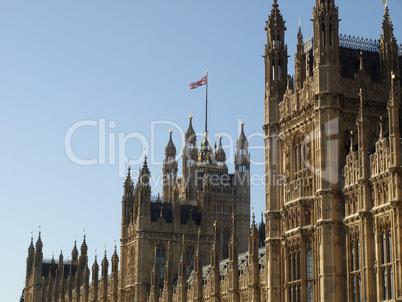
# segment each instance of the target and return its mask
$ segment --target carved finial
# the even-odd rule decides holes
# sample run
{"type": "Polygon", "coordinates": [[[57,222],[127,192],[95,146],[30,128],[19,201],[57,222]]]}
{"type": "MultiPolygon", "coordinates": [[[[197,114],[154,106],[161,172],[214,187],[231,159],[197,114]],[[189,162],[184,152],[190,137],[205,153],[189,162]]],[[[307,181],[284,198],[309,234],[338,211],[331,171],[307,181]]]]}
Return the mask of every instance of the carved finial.
{"type": "Polygon", "coordinates": [[[172,128],[170,128],[169,133],[172,134],[173,130],[172,132],[172,128]]]}
{"type": "Polygon", "coordinates": [[[387,4],[388,1],[387,0],[383,0],[383,3],[387,9],[388,3],[387,4]]]}
{"type": "Polygon", "coordinates": [[[190,112],[189,118],[190,120],[194,117],[193,116],[190,112]]]}

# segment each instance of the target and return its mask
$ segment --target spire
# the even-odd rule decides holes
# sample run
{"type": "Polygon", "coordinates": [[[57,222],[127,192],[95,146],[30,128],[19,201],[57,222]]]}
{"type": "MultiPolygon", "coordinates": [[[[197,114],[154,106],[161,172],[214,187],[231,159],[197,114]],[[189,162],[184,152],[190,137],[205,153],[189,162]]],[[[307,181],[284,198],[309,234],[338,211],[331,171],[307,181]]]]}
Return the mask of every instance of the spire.
{"type": "Polygon", "coordinates": [[[127,191],[133,184],[131,177],[131,168],[129,164],[128,169],[127,175],[124,185],[124,187],[127,191]]]}
{"type": "Polygon", "coordinates": [[[278,6],[277,0],[274,0],[268,22],[267,23],[268,26],[284,28],[285,24],[285,22],[281,13],[279,9],[279,4],[278,6]]]}
{"type": "Polygon", "coordinates": [[[165,153],[166,159],[173,157],[173,159],[176,155],[176,148],[173,142],[172,137],[172,129],[169,130],[169,134],[170,136],[169,141],[165,149],[165,153]]]}
{"type": "Polygon", "coordinates": [[[105,248],[104,257],[102,261],[102,278],[106,278],[107,280],[108,273],[108,269],[109,263],[107,259],[107,253],[105,248]]]}
{"type": "Polygon", "coordinates": [[[39,231],[38,240],[37,238],[36,247],[36,251],[37,253],[41,253],[42,252],[43,244],[41,238],[41,231],[39,231]]]}
{"type": "Polygon", "coordinates": [[[192,119],[193,117],[191,113],[190,112],[189,119],[189,126],[185,134],[185,140],[186,142],[195,141],[196,139],[196,135],[192,125],[192,119]]]}
{"type": "Polygon", "coordinates": [[[86,241],[86,235],[84,234],[83,238],[83,242],[81,246],[81,255],[85,255],[85,256],[87,255],[88,247],[86,241]]]}
{"type": "Polygon", "coordinates": [[[302,30],[301,31],[300,18],[299,20],[299,30],[297,36],[298,42],[296,47],[295,62],[295,70],[294,85],[294,89],[296,90],[301,89],[306,78],[306,56],[304,52],[304,48],[302,30]]]}
{"type": "Polygon", "coordinates": [[[28,253],[29,255],[33,255],[35,251],[35,249],[33,243],[33,236],[31,236],[31,240],[30,244],[28,248],[28,253]]]}
{"type": "Polygon", "coordinates": [[[147,162],[147,157],[145,154],[144,159],[144,161],[142,171],[141,169],[140,175],[143,175],[150,174],[150,173],[147,162]]]}
{"type": "Polygon", "coordinates": [[[93,283],[94,281],[98,281],[99,266],[97,260],[97,254],[95,251],[95,258],[92,268],[92,279],[93,283]]]}
{"type": "Polygon", "coordinates": [[[297,36],[298,42],[298,44],[303,44],[303,36],[300,23],[300,18],[299,21],[299,28],[297,36]]]}
{"type": "Polygon", "coordinates": [[[63,263],[64,257],[63,256],[62,249],[59,256],[59,265],[62,265],[63,263]]]}
{"type": "Polygon", "coordinates": [[[389,10],[388,5],[385,5],[385,12],[383,18],[382,26],[384,39],[387,41],[391,41],[393,38],[393,25],[389,14],[389,10]]]}
{"type": "Polygon", "coordinates": [[[390,75],[392,71],[396,76],[399,76],[398,51],[398,46],[395,39],[393,29],[393,25],[390,17],[389,10],[387,4],[385,8],[385,13],[383,18],[382,29],[379,46],[380,60],[381,80],[389,85],[391,81],[390,75]]]}
{"type": "Polygon", "coordinates": [[[265,46],[264,56],[265,68],[265,108],[266,116],[265,123],[276,122],[279,120],[279,111],[278,104],[281,101],[286,90],[287,58],[287,47],[285,44],[285,30],[286,32],[285,22],[278,6],[277,1],[274,1],[272,7],[265,29],[267,32],[267,43],[265,46]]]}
{"type": "Polygon", "coordinates": [[[112,256],[112,272],[117,272],[118,270],[118,266],[119,258],[117,252],[117,245],[115,244],[114,252],[112,256]]]}
{"type": "Polygon", "coordinates": [[[72,256],[72,261],[77,261],[78,259],[78,251],[76,243],[76,239],[74,242],[74,247],[71,254],[72,256]]]}
{"type": "Polygon", "coordinates": [[[150,173],[147,162],[147,157],[145,154],[144,159],[144,161],[143,166],[140,172],[138,182],[139,182],[141,186],[149,186],[150,182],[150,173]]]}
{"type": "Polygon", "coordinates": [[[244,132],[244,121],[241,121],[240,126],[241,124],[241,131],[238,139],[236,145],[238,149],[247,149],[248,147],[248,142],[244,132]]]}
{"type": "Polygon", "coordinates": [[[224,149],[223,151],[222,142],[222,137],[220,134],[219,139],[219,146],[216,151],[215,157],[218,163],[225,163],[226,161],[226,155],[224,149]]]}

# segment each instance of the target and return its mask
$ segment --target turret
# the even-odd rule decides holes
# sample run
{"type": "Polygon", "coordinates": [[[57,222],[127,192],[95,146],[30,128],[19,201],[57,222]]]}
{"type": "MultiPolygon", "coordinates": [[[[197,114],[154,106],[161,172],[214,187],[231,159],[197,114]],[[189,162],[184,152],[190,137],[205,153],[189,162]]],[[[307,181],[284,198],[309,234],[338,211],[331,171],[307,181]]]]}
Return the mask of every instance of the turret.
{"type": "Polygon", "coordinates": [[[65,285],[65,281],[64,274],[65,274],[64,269],[64,257],[62,252],[61,250],[59,257],[58,270],[57,268],[58,276],[58,286],[59,290],[58,291],[58,297],[56,297],[60,300],[62,300],[62,296],[63,298],[65,294],[64,289],[65,285]]]}
{"type": "Polygon", "coordinates": [[[35,257],[35,268],[39,270],[37,271],[41,270],[43,259],[43,254],[42,250],[43,248],[43,244],[41,238],[41,233],[39,230],[39,235],[36,243],[35,246],[36,247],[35,252],[34,259],[35,257]]]}
{"type": "Polygon", "coordinates": [[[316,93],[321,92],[340,92],[340,79],[341,75],[340,71],[339,48],[339,26],[338,9],[335,5],[335,0],[316,0],[316,4],[313,11],[314,46],[314,72],[315,82],[319,84],[316,89],[316,93]]]}
{"type": "Polygon", "coordinates": [[[149,206],[150,208],[151,196],[150,173],[147,163],[147,158],[145,155],[144,159],[144,163],[142,168],[139,174],[139,178],[135,190],[135,201],[138,206],[138,212],[141,217],[145,216],[150,215],[149,206]]]}
{"type": "Polygon", "coordinates": [[[391,80],[390,76],[392,71],[396,76],[400,75],[399,67],[398,54],[398,47],[393,31],[393,27],[392,22],[390,18],[388,6],[386,4],[382,27],[382,33],[380,39],[379,47],[380,61],[380,72],[382,81],[389,84],[391,80]]]}
{"type": "Polygon", "coordinates": [[[26,270],[26,282],[27,284],[27,280],[30,278],[34,263],[35,251],[35,249],[33,243],[33,237],[31,237],[31,241],[29,246],[28,248],[28,252],[26,270]]]}
{"type": "Polygon", "coordinates": [[[106,249],[105,251],[104,258],[103,258],[101,266],[102,266],[101,285],[101,297],[100,297],[102,302],[106,302],[107,301],[108,285],[108,271],[109,263],[107,259],[106,249]]]}
{"type": "Polygon", "coordinates": [[[215,158],[218,165],[218,166],[222,167],[226,167],[226,155],[224,150],[222,146],[222,137],[220,134],[219,139],[219,146],[216,151],[215,154],[215,158]]]}
{"type": "Polygon", "coordinates": [[[163,183],[162,200],[166,202],[172,202],[174,197],[174,189],[177,181],[177,177],[178,165],[176,159],[176,148],[173,142],[172,137],[172,128],[169,131],[170,136],[169,141],[165,149],[165,159],[163,165],[163,183]]]}
{"type": "Polygon", "coordinates": [[[237,153],[235,157],[235,168],[237,172],[241,173],[245,173],[249,172],[250,166],[250,157],[248,151],[248,142],[244,132],[244,123],[242,120],[241,125],[241,131],[238,139],[236,145],[237,149],[237,153]]]}
{"type": "Polygon", "coordinates": [[[182,175],[187,175],[188,169],[190,167],[195,164],[196,160],[197,162],[198,153],[196,141],[196,134],[193,128],[192,123],[192,119],[193,117],[190,113],[189,118],[189,125],[188,129],[185,134],[185,141],[183,153],[183,166],[182,164],[183,171],[182,175]]]}
{"type": "Polygon", "coordinates": [[[137,209],[134,209],[134,187],[133,182],[131,176],[131,168],[129,165],[127,176],[123,186],[124,190],[124,193],[122,199],[122,226],[125,225],[127,226],[129,223],[136,219],[136,213],[133,212],[137,209]]]}
{"type": "Polygon", "coordinates": [[[299,90],[303,88],[303,84],[306,79],[306,57],[304,53],[303,35],[302,34],[301,27],[299,24],[299,30],[297,36],[298,42],[296,47],[297,49],[295,56],[295,78],[294,82],[295,86],[295,90],[299,90]]]}
{"type": "Polygon", "coordinates": [[[246,137],[244,133],[244,123],[242,120],[241,125],[241,131],[238,139],[236,144],[237,152],[235,158],[235,166],[236,180],[240,186],[245,186],[249,185],[250,163],[250,156],[248,152],[248,142],[246,137]]]}
{"type": "Polygon", "coordinates": [[[250,263],[249,276],[249,294],[252,299],[249,300],[256,301],[260,301],[259,294],[259,258],[258,251],[259,237],[259,233],[255,221],[255,216],[253,212],[252,220],[252,224],[250,229],[248,238],[249,240],[249,259],[250,263]]]}
{"type": "Polygon", "coordinates": [[[286,90],[287,78],[287,47],[285,44],[285,30],[286,32],[285,22],[281,14],[276,0],[274,0],[272,7],[271,13],[266,24],[265,30],[267,31],[267,43],[265,47],[264,59],[265,65],[265,123],[279,122],[279,111],[278,104],[281,101],[286,90]]]}
{"type": "Polygon", "coordinates": [[[92,297],[92,301],[97,301],[98,299],[98,290],[99,272],[99,266],[97,260],[97,256],[95,252],[95,260],[92,267],[92,292],[93,290],[92,297]]]}
{"type": "Polygon", "coordinates": [[[111,298],[112,296],[111,302],[117,302],[118,298],[118,288],[119,274],[118,270],[119,264],[119,258],[117,252],[117,247],[115,244],[115,247],[113,255],[111,260],[112,264],[111,281],[110,286],[111,284],[110,294],[111,292],[111,298]]]}
{"type": "Polygon", "coordinates": [[[83,268],[86,267],[87,263],[87,255],[88,247],[86,241],[86,236],[84,233],[83,241],[80,250],[81,250],[80,261],[81,269],[85,269],[83,268]]]}
{"type": "Polygon", "coordinates": [[[73,263],[77,263],[78,259],[78,250],[76,244],[76,240],[75,240],[73,249],[71,253],[72,258],[71,259],[73,263]]]}

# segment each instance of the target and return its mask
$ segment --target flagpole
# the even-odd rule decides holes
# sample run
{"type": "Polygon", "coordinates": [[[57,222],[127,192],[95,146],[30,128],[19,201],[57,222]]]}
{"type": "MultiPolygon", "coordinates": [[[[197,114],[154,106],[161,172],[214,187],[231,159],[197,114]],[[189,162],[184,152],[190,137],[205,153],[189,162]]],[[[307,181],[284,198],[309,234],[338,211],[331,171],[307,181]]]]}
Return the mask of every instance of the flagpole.
{"type": "Polygon", "coordinates": [[[206,69],[206,107],[205,122],[205,132],[207,135],[207,103],[208,105],[207,100],[208,84],[208,69],[206,69]]]}

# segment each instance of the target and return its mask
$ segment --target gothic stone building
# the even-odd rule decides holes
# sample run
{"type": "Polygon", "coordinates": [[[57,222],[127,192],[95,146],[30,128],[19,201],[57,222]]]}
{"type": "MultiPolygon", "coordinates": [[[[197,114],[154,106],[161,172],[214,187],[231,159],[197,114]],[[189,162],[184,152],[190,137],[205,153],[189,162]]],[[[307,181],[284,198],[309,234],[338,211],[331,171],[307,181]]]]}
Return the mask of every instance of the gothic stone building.
{"type": "Polygon", "coordinates": [[[377,41],[360,40],[338,34],[339,18],[335,0],[316,0],[313,15],[314,36],[303,43],[301,28],[298,33],[294,78],[287,75],[288,56],[285,41],[285,22],[275,0],[266,25],[267,41],[265,48],[265,112],[266,174],[265,223],[257,228],[254,217],[249,229],[249,185],[240,180],[250,171],[247,143],[243,130],[237,143],[236,172],[228,175],[223,148],[212,150],[206,136],[198,152],[191,122],[186,135],[182,177],[178,179],[175,146],[170,138],[165,154],[163,195],[152,203],[148,168],[145,160],[138,183],[134,186],[129,173],[124,185],[120,257],[114,252],[110,274],[106,254],[102,261],[101,277],[96,257],[90,275],[85,238],[80,253],[74,245],[71,262],[64,263],[62,254],[58,261],[44,262],[40,236],[34,248],[32,241],[28,250],[25,301],[96,302],[115,302],[254,301],[290,302],[335,301],[402,301],[402,198],[400,117],[402,52],[397,45],[387,6],[384,15],[381,38],[377,41]],[[217,177],[226,180],[218,185],[211,180],[217,177]]]}

